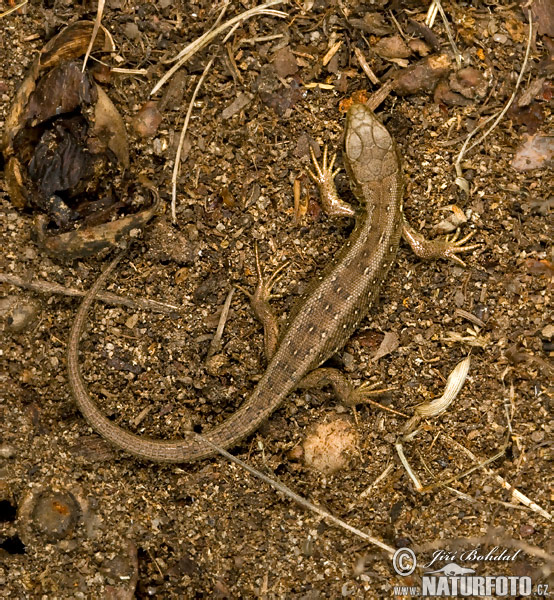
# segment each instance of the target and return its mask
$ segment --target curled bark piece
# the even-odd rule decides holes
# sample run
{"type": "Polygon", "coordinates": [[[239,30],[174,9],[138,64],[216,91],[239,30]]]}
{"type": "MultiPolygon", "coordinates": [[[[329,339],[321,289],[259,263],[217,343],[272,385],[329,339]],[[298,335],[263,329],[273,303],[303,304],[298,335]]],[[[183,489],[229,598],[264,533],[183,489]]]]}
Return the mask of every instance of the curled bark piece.
{"type": "Polygon", "coordinates": [[[432,91],[440,79],[450,72],[452,68],[452,62],[450,57],[446,54],[428,56],[413,65],[399,72],[394,79],[393,84],[393,88],[399,95],[408,95],[415,94],[421,91],[432,91]]]}
{"type": "Polygon", "coordinates": [[[39,244],[50,254],[59,259],[71,260],[97,254],[103,250],[115,246],[120,241],[128,236],[136,229],[142,229],[157,212],[161,204],[158,196],[150,207],[138,213],[110,222],[80,230],[76,230],[56,235],[46,235],[44,218],[36,218],[36,227],[39,244]]]}

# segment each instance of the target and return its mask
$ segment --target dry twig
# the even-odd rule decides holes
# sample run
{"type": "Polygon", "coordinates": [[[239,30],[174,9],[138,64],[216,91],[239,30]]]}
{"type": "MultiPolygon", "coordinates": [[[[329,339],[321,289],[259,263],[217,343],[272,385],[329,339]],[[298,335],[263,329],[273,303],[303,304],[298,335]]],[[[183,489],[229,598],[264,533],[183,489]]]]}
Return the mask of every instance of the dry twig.
{"type": "Polygon", "coordinates": [[[462,189],[467,192],[469,191],[469,186],[466,179],[462,175],[461,162],[466,153],[482,142],[496,127],[510,107],[514,100],[522,80],[527,64],[530,52],[533,28],[532,12],[528,11],[529,27],[527,45],[524,60],[512,94],[504,108],[496,115],[491,116],[481,124],[476,127],[468,136],[455,162],[456,175],[457,175],[455,182],[462,189]],[[479,139],[474,142],[471,146],[467,147],[470,140],[474,135],[492,119],[496,119],[491,126],[479,139]]]}
{"type": "Polygon", "coordinates": [[[84,73],[88,59],[93,47],[94,42],[101,24],[102,15],[105,3],[105,0],[98,0],[97,13],[88,47],[84,58],[82,68],[82,72],[84,73]]]}
{"type": "Polygon", "coordinates": [[[246,20],[257,15],[269,15],[284,18],[288,13],[268,8],[272,6],[283,3],[284,0],[271,0],[266,3],[244,12],[238,15],[214,29],[210,30],[189,44],[175,57],[168,62],[176,61],[174,65],[168,71],[158,82],[149,94],[154,95],[171,77],[174,73],[196,53],[208,44],[223,31],[232,27],[236,24],[246,20]]]}
{"type": "MultiPolygon", "coordinates": [[[[33,291],[50,295],[57,294],[74,297],[84,297],[87,292],[73,288],[69,288],[55,283],[41,280],[27,281],[17,276],[3,273],[0,273],[0,283],[4,283],[33,291]]],[[[167,314],[173,314],[180,311],[180,307],[148,299],[123,297],[109,292],[101,292],[95,297],[98,300],[115,305],[126,306],[133,309],[140,309],[167,314]]]]}
{"type": "Polygon", "coordinates": [[[177,179],[179,174],[182,148],[196,97],[207,74],[213,63],[215,56],[210,59],[210,60],[206,66],[196,86],[192,95],[181,132],[177,149],[172,177],[172,192],[171,211],[173,224],[177,222],[176,209],[177,179]]]}
{"type": "Polygon", "coordinates": [[[224,329],[229,313],[232,298],[234,294],[235,288],[231,288],[228,294],[223,307],[218,324],[216,332],[211,342],[207,355],[206,359],[208,359],[216,353],[220,349],[221,345],[221,341],[224,329]]]}
{"type": "Polygon", "coordinates": [[[199,434],[196,434],[206,443],[219,453],[230,461],[240,466],[254,476],[268,484],[275,489],[279,491],[303,507],[334,523],[340,527],[354,534],[368,542],[384,550],[391,556],[395,553],[395,549],[376,538],[350,525],[341,519],[333,515],[326,510],[315,505],[301,496],[295,493],[281,482],[267,476],[260,471],[251,466],[210,441],[209,439],[199,434]]]}
{"type": "MultiPolygon", "coordinates": [[[[523,504],[549,521],[552,521],[552,515],[531,500],[514,487],[506,480],[490,469],[485,469],[486,473],[493,476],[497,483],[503,488],[511,492],[512,498],[523,504]]],[[[466,454],[471,460],[476,461],[479,459],[468,449],[451,438],[446,438],[460,450],[466,454]]]]}
{"type": "Polygon", "coordinates": [[[461,69],[461,54],[456,45],[447,17],[440,0],[434,0],[428,11],[425,23],[432,29],[437,12],[439,12],[441,16],[450,44],[452,48],[458,69],[461,69]]]}
{"type": "Polygon", "coordinates": [[[23,0],[22,2],[12,7],[1,13],[0,14],[0,18],[1,18],[5,17],[21,8],[26,4],[27,4],[28,0],[23,0]]]}

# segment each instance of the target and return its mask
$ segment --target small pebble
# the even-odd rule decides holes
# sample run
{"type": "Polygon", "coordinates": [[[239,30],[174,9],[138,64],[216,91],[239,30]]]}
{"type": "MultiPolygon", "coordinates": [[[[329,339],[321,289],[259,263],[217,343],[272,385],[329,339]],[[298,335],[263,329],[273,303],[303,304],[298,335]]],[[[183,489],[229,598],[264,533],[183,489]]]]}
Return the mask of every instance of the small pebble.
{"type": "Polygon", "coordinates": [[[357,442],[357,435],[350,423],[343,419],[337,418],[332,421],[320,423],[306,438],[303,445],[305,464],[325,474],[330,474],[345,467],[356,450],[357,442]]]}
{"type": "Polygon", "coordinates": [[[156,133],[161,123],[163,118],[157,106],[157,103],[153,101],[149,101],[144,104],[132,120],[132,124],[133,128],[138,135],[144,138],[153,137],[156,133]]]}
{"type": "Polygon", "coordinates": [[[532,535],[535,531],[533,526],[529,524],[524,524],[520,526],[520,535],[523,537],[528,537],[532,535]]]}
{"type": "Polygon", "coordinates": [[[21,333],[30,329],[38,322],[41,312],[41,304],[38,300],[31,299],[27,300],[21,300],[16,303],[6,318],[6,329],[13,333],[21,333]]]}
{"type": "Polygon", "coordinates": [[[16,451],[15,447],[8,444],[2,443],[4,444],[0,444],[0,458],[5,458],[3,459],[12,458],[16,455],[16,451]]]}

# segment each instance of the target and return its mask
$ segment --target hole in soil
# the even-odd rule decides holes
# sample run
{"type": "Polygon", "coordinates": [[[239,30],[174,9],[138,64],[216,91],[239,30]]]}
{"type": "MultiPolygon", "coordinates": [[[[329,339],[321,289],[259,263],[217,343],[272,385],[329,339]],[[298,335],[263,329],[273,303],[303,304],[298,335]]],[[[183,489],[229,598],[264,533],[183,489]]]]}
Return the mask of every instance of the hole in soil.
{"type": "Polygon", "coordinates": [[[25,554],[25,546],[18,536],[14,536],[5,539],[0,542],[0,548],[4,550],[10,554],[25,554]]]}
{"type": "Polygon", "coordinates": [[[0,522],[11,522],[15,521],[16,515],[16,507],[6,500],[2,500],[0,503],[0,522]]]}

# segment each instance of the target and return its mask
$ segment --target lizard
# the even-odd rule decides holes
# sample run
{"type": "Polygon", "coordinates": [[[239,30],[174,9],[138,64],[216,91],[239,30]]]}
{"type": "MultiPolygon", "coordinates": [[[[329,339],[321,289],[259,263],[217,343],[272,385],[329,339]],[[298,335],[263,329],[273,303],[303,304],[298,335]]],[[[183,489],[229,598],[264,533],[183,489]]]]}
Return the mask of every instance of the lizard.
{"type": "Polygon", "coordinates": [[[138,436],[124,429],[104,416],[88,392],[79,365],[79,344],[89,310],[97,294],[121,259],[121,254],[105,269],[87,293],[78,310],[68,338],[67,363],[69,385],[76,404],[92,428],[108,442],[140,459],[168,463],[190,462],[206,458],[217,453],[212,445],[230,448],[255,431],[296,388],[325,379],[333,385],[337,394],[350,403],[357,403],[362,392],[342,383],[342,378],[332,369],[317,369],[348,341],[375,302],[380,287],[395,260],[401,237],[405,239],[420,258],[446,258],[464,264],[457,254],[473,250],[478,245],[465,245],[471,234],[462,239],[442,239],[429,241],[410,227],[403,214],[404,183],[400,156],[395,141],[370,108],[355,102],[347,112],[343,148],[343,160],[352,191],[360,206],[356,209],[339,197],[334,181],[339,169],[334,169],[335,156],[328,162],[326,146],[320,165],[312,152],[314,170],[309,173],[318,186],[323,208],[330,216],[346,216],[355,218],[354,230],[334,260],[312,280],[292,311],[281,335],[269,304],[271,289],[278,277],[276,272],[267,282],[262,276],[257,255],[258,285],[250,300],[255,313],[264,325],[266,353],[269,359],[265,372],[248,398],[229,418],[203,435],[211,444],[193,432],[187,433],[180,439],[166,440],[138,436]]]}

